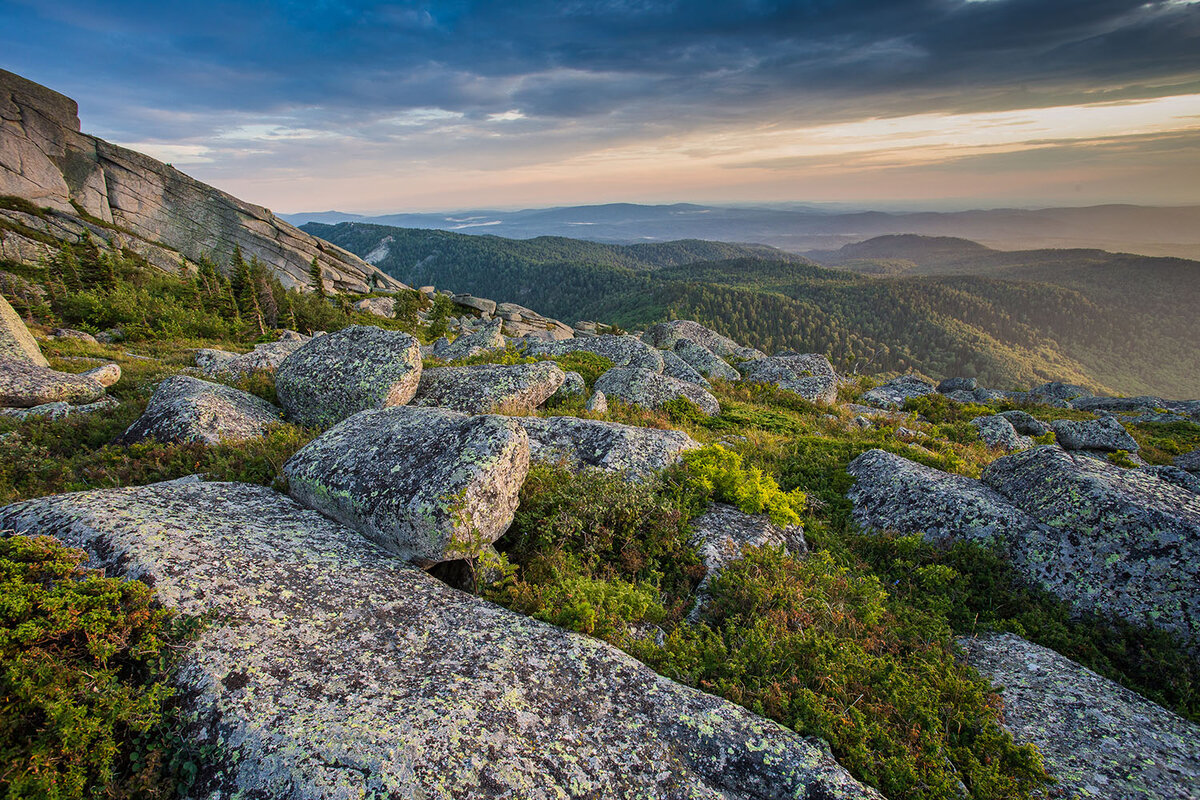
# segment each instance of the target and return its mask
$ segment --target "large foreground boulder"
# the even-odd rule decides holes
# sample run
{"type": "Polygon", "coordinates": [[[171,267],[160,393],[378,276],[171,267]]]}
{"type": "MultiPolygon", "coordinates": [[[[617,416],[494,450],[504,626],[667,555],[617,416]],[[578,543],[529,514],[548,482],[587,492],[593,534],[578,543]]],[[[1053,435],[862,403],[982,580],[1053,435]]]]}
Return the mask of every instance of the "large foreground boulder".
{"type": "Polygon", "coordinates": [[[1051,447],[1039,447],[994,461],[983,473],[982,482],[1057,532],[1053,539],[1035,542],[1017,542],[1029,564],[1038,566],[1039,581],[1080,610],[1094,611],[1172,632],[1195,651],[1200,652],[1200,504],[1200,496],[1146,471],[1123,469],[1105,461],[1051,447]]]}
{"type": "Polygon", "coordinates": [[[1033,644],[1013,634],[959,639],[969,663],[1002,690],[1005,725],[1019,743],[1033,743],[1041,751],[1047,771],[1059,781],[1059,788],[1069,797],[1195,799],[1200,783],[1200,727],[1049,649],[1033,644]]]}
{"type": "Polygon", "coordinates": [[[42,353],[36,341],[20,317],[4,297],[0,296],[0,358],[26,361],[34,365],[48,368],[49,364],[42,353]]]}
{"type": "Polygon", "coordinates": [[[178,375],[160,382],[144,413],[119,438],[119,442],[130,445],[150,438],[162,443],[199,443],[214,445],[222,441],[242,441],[262,436],[271,426],[281,422],[281,412],[265,400],[235,388],[184,375],[178,375]]]}
{"type": "Polygon", "coordinates": [[[497,410],[512,411],[535,409],[552,396],[564,383],[566,375],[558,365],[549,360],[530,364],[502,365],[486,365],[430,368],[424,371],[412,404],[416,406],[440,407],[471,414],[485,413],[497,410]]]}
{"type": "Polygon", "coordinates": [[[797,394],[807,400],[815,402],[831,403],[836,400],[839,380],[837,375],[827,358],[819,354],[802,354],[786,351],[775,355],[743,364],[745,381],[757,383],[767,383],[797,394]]]}
{"type": "Polygon", "coordinates": [[[526,342],[526,352],[532,355],[563,355],[574,352],[589,352],[610,359],[616,367],[629,367],[649,370],[658,373],[663,371],[663,357],[653,348],[634,336],[606,334],[592,337],[574,338],[561,341],[546,341],[530,340],[526,342]]]}
{"type": "Polygon", "coordinates": [[[691,437],[680,431],[637,427],[610,422],[569,417],[524,417],[516,419],[528,433],[531,456],[536,461],[563,462],[572,467],[593,467],[641,479],[678,461],[682,452],[700,447],[691,437]]]}
{"type": "Polygon", "coordinates": [[[276,377],[276,388],[280,403],[293,421],[308,427],[327,427],[365,409],[375,409],[405,404],[414,396],[420,379],[422,366],[419,342],[410,335],[369,326],[351,326],[339,331],[313,338],[285,359],[279,366],[276,377]]]}
{"type": "Polygon", "coordinates": [[[529,463],[528,437],[514,419],[492,415],[472,417],[448,410],[405,406],[361,412],[337,425],[298,451],[283,467],[291,495],[301,503],[361,532],[369,539],[401,557],[422,566],[474,555],[475,550],[498,539],[510,526],[529,463]]]}
{"type": "Polygon", "coordinates": [[[765,354],[753,348],[741,346],[737,342],[710,329],[694,321],[686,320],[675,320],[654,325],[643,334],[642,339],[656,348],[673,351],[680,340],[689,340],[702,346],[723,358],[737,358],[749,360],[764,358],[765,354]]]}
{"type": "Polygon", "coordinates": [[[669,402],[681,398],[690,401],[705,415],[714,416],[720,413],[720,406],[715,397],[702,387],[662,375],[645,369],[629,368],[613,368],[602,375],[595,384],[596,391],[601,392],[609,399],[616,398],[628,403],[650,409],[657,409],[669,402]]]}
{"type": "Polygon", "coordinates": [[[937,388],[931,383],[912,375],[905,375],[889,381],[864,393],[861,399],[865,404],[882,408],[897,409],[902,408],[909,399],[914,399],[935,393],[937,388]]]}
{"type": "Polygon", "coordinates": [[[220,483],[167,484],[57,496],[19,503],[0,510],[0,528],[54,536],[90,552],[95,567],[149,582],[168,609],[210,619],[176,673],[186,744],[210,752],[189,798],[252,797],[261,800],[339,800],[354,797],[450,800],[583,798],[733,800],[879,798],[853,780],[819,745],[722,699],[673,683],[607,644],[513,613],[451,588],[396,559],[348,530],[263,487],[220,483]]]}
{"type": "Polygon", "coordinates": [[[73,404],[84,404],[94,402],[105,394],[105,386],[92,377],[61,372],[37,364],[29,360],[0,356],[0,407],[29,408],[49,403],[62,402],[73,404]]]}

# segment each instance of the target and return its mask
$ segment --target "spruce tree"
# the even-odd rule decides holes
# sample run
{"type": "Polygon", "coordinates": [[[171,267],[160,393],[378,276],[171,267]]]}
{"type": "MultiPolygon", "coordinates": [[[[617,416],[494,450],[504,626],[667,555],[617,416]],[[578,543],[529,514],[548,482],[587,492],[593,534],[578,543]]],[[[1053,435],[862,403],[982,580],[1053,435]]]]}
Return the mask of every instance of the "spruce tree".
{"type": "Polygon", "coordinates": [[[326,295],[322,273],[317,257],[314,256],[310,266],[309,275],[310,286],[316,294],[323,297],[326,295]]]}

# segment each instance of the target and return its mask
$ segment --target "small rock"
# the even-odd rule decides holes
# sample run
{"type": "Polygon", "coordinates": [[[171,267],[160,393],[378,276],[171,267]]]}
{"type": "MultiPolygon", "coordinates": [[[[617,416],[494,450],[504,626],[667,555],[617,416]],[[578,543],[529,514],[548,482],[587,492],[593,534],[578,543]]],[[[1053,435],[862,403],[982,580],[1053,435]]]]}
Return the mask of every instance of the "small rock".
{"type": "Polygon", "coordinates": [[[882,408],[900,409],[909,400],[935,393],[936,389],[932,383],[912,375],[905,375],[892,380],[863,394],[862,401],[866,404],[882,408]]]}
{"type": "Polygon", "coordinates": [[[1063,403],[1079,398],[1092,396],[1091,392],[1081,386],[1059,382],[1050,382],[1032,389],[1027,393],[1033,401],[1040,402],[1056,401],[1063,403]]]}
{"type": "Polygon", "coordinates": [[[361,412],[330,429],[296,453],[283,467],[291,495],[299,502],[357,530],[378,545],[423,567],[469,555],[473,544],[494,543],[510,526],[530,459],[528,437],[517,420],[493,415],[471,417],[450,410],[401,406],[361,412]]]}
{"type": "Polygon", "coordinates": [[[549,399],[565,382],[565,373],[552,361],[542,361],[529,364],[503,365],[485,365],[431,368],[423,372],[415,397],[411,403],[416,406],[446,408],[470,414],[486,413],[498,409],[513,412],[521,410],[531,411],[549,399]]]}
{"type": "Polygon", "coordinates": [[[720,406],[715,397],[701,387],[644,369],[618,367],[605,372],[596,382],[596,390],[603,393],[608,398],[617,398],[628,403],[650,409],[656,409],[673,400],[680,398],[690,401],[705,415],[714,416],[720,413],[720,406]]]}
{"type": "Polygon", "coordinates": [[[490,314],[495,314],[497,307],[497,303],[489,299],[475,297],[469,294],[455,294],[450,298],[458,305],[490,314]]]}
{"type": "Polygon", "coordinates": [[[597,414],[607,414],[608,410],[607,396],[601,391],[594,391],[586,404],[586,411],[597,414]]]}
{"type": "Polygon", "coordinates": [[[353,306],[355,310],[383,318],[392,319],[395,314],[395,299],[391,297],[374,297],[370,298],[365,298],[356,302],[353,306]]]}
{"type": "Polygon", "coordinates": [[[493,320],[476,331],[460,337],[453,342],[435,350],[439,358],[449,361],[466,358],[491,350],[500,350],[504,349],[506,342],[502,332],[503,320],[493,320]]]}
{"type": "Polygon", "coordinates": [[[73,407],[65,402],[54,402],[27,408],[0,408],[0,415],[21,420],[43,417],[50,420],[62,419],[70,414],[73,407]]]}
{"type": "Polygon", "coordinates": [[[1000,415],[973,418],[969,424],[977,430],[981,440],[990,447],[996,447],[1011,451],[1027,448],[1033,446],[1033,442],[1031,438],[1019,434],[1009,419],[1000,415]]]}
{"type": "Polygon", "coordinates": [[[691,437],[680,431],[645,428],[609,422],[569,417],[524,417],[517,418],[528,434],[531,456],[534,460],[553,462],[563,461],[573,468],[590,467],[621,473],[634,478],[643,478],[677,461],[681,453],[700,446],[691,437]]]}
{"type": "Polygon", "coordinates": [[[411,400],[417,389],[422,367],[418,341],[410,335],[369,326],[351,326],[339,331],[314,338],[283,360],[276,373],[276,389],[280,402],[290,417],[300,425],[311,427],[328,426],[365,409],[402,405],[411,400]]]}
{"type": "Polygon", "coordinates": [[[104,387],[111,387],[119,381],[122,373],[119,365],[115,363],[108,363],[80,373],[81,377],[86,377],[94,380],[104,387]]]}
{"type": "Polygon", "coordinates": [[[126,337],[121,329],[117,328],[113,328],[97,333],[95,337],[98,343],[105,344],[109,344],[124,341],[126,337]]]}
{"type": "Polygon", "coordinates": [[[93,344],[98,343],[96,337],[85,332],[63,328],[56,328],[50,333],[50,338],[59,339],[71,339],[93,344]]]}
{"type": "Polygon", "coordinates": [[[1007,420],[1019,434],[1030,436],[1043,436],[1052,429],[1046,424],[1024,411],[1015,410],[1001,412],[997,415],[1007,420]]]}
{"type": "Polygon", "coordinates": [[[86,403],[94,401],[103,396],[105,387],[94,379],[80,375],[60,372],[36,364],[30,360],[0,356],[0,406],[26,408],[57,402],[86,403]]]}
{"type": "Polygon", "coordinates": [[[801,354],[790,351],[782,351],[777,355],[743,363],[745,381],[755,383],[767,383],[797,394],[808,401],[831,403],[836,402],[839,379],[828,359],[821,354],[801,354]]]}
{"type": "Polygon", "coordinates": [[[142,415],[118,439],[118,443],[131,444],[150,439],[163,443],[182,443],[197,442],[214,446],[222,441],[242,441],[262,436],[273,425],[281,421],[281,412],[263,399],[235,388],[185,375],[176,375],[160,383],[142,415]]]}
{"type": "Polygon", "coordinates": [[[1119,422],[1114,417],[1103,417],[1097,420],[1055,420],[1050,423],[1059,445],[1065,450],[1088,450],[1108,452],[1123,450],[1132,453],[1139,449],[1139,445],[1119,422]]]}
{"type": "Polygon", "coordinates": [[[563,383],[550,398],[556,400],[564,400],[582,396],[587,392],[586,382],[580,373],[573,371],[566,371],[563,383]]]}

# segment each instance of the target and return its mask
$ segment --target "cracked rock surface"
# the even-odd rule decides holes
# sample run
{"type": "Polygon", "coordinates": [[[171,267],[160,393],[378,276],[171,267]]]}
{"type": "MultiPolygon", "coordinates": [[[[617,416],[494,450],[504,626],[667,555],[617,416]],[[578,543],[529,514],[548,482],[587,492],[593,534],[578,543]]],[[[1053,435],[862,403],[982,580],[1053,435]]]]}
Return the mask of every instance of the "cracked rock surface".
{"type": "Polygon", "coordinates": [[[214,446],[223,440],[242,441],[262,436],[271,426],[282,422],[280,410],[261,398],[238,389],[184,375],[178,375],[160,382],[143,413],[119,438],[120,443],[129,444],[151,439],[164,443],[198,442],[214,446]]]}
{"type": "Polygon", "coordinates": [[[186,742],[216,750],[202,766],[189,798],[252,797],[258,800],[340,800],[353,797],[422,798],[429,800],[612,798],[616,800],[826,800],[881,797],[853,780],[817,743],[719,698],[673,683],[609,645],[511,612],[450,588],[365,541],[357,534],[263,487],[221,483],[175,483],[41,498],[0,508],[0,526],[54,536],[91,552],[94,566],[151,582],[165,605],[186,614],[209,614],[212,620],[184,659],[178,675],[186,742]]]}
{"type": "Polygon", "coordinates": [[[440,367],[423,370],[413,403],[414,406],[441,407],[472,414],[486,413],[499,408],[507,411],[535,409],[552,396],[564,383],[566,375],[558,365],[549,360],[530,364],[502,365],[482,365],[458,367],[440,367]]]}

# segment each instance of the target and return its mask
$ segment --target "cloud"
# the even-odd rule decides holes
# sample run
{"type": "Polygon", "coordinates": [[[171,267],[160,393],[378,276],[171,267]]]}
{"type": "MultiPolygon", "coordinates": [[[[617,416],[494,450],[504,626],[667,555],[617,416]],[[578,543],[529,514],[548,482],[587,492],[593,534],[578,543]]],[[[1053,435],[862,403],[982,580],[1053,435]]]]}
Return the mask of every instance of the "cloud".
{"type": "Polygon", "coordinates": [[[651,0],[480,0],[357,2],[138,0],[100,4],[78,0],[7,0],[0,8],[0,45],[7,67],[79,99],[86,128],[111,139],[189,152],[202,177],[295,175],[308,169],[348,175],[395,174],[419,165],[478,170],[549,168],[573,159],[594,160],[629,147],[672,151],[685,142],[695,160],[727,153],[737,144],[746,162],[755,162],[752,137],[765,132],[800,130],[875,120],[1019,112],[1200,94],[1200,4],[1170,0],[808,0],[730,0],[720,3],[655,2],[651,0]]]}

